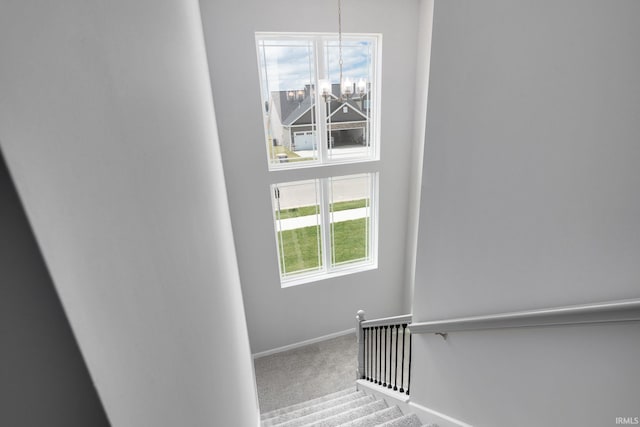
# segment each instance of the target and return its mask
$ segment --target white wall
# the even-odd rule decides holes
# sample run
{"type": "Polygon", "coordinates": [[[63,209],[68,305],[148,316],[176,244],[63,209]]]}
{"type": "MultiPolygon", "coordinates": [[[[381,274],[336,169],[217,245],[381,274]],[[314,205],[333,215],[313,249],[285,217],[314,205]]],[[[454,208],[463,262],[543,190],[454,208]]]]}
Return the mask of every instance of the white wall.
{"type": "Polygon", "coordinates": [[[85,1],[65,0],[57,2],[39,1],[0,3],[0,142],[66,312],[110,420],[113,426],[257,426],[258,414],[250,351],[229,217],[198,5],[196,1],[85,1]]]}
{"type": "MultiPolygon", "coordinates": [[[[255,31],[337,32],[337,3],[329,2],[280,0],[272,1],[253,0],[244,2],[203,0],[201,4],[214,99],[216,103],[219,130],[234,232],[252,349],[254,353],[352,328],[356,311],[361,308],[367,310],[368,318],[402,314],[410,309],[405,301],[407,212],[409,201],[409,175],[412,144],[418,13],[418,1],[352,0],[343,2],[343,31],[348,32],[371,32],[383,34],[382,55],[382,98],[381,161],[371,167],[380,171],[380,214],[379,269],[357,274],[284,289],[280,287],[271,209],[269,184],[292,179],[289,172],[268,172],[261,111],[255,31]]],[[[345,167],[332,166],[326,174],[344,175],[345,167]]],[[[370,166],[362,164],[359,171],[368,171],[370,166]]]]}
{"type": "MultiPolygon", "coordinates": [[[[530,1],[493,0],[481,2],[435,1],[432,54],[413,320],[420,321],[640,297],[640,191],[640,79],[640,3],[633,1],[610,2],[563,0],[552,4],[530,1]]],[[[411,394],[421,404],[476,425],[614,425],[615,416],[638,416],[637,397],[640,393],[640,368],[631,361],[640,358],[640,331],[637,324],[526,329],[452,334],[446,342],[437,337],[416,336],[416,379],[411,394]]]]}
{"type": "Polygon", "coordinates": [[[411,389],[411,401],[474,426],[500,427],[570,426],[591,427],[614,426],[616,417],[639,417],[640,374],[637,362],[640,355],[640,323],[623,324],[602,324],[591,326],[572,326],[450,333],[446,341],[436,335],[414,335],[411,389]]]}

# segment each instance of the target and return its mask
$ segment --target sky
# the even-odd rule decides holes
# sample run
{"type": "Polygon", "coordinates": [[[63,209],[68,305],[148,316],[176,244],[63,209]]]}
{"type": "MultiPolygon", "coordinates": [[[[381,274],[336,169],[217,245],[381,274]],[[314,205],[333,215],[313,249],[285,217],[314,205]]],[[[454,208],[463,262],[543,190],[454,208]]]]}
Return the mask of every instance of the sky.
{"type": "MultiPolygon", "coordinates": [[[[313,81],[315,72],[314,67],[315,61],[312,41],[298,40],[289,40],[285,41],[265,41],[259,48],[264,96],[273,91],[302,89],[313,81]]],[[[343,40],[342,46],[343,68],[343,76],[357,82],[360,78],[370,81],[372,41],[351,41],[343,40]]],[[[339,83],[339,50],[337,40],[325,43],[325,54],[326,58],[324,67],[328,72],[328,77],[332,83],[339,83]]]]}

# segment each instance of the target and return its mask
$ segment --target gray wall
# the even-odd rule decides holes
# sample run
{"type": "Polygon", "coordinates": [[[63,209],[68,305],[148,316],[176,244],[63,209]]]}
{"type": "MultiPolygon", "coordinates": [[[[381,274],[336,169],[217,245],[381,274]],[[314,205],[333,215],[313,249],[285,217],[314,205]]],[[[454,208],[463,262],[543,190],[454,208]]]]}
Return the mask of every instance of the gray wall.
{"type": "Polygon", "coordinates": [[[232,426],[257,426],[259,419],[256,391],[227,200],[198,4],[196,0],[137,1],[65,0],[56,2],[40,1],[0,2],[0,143],[36,237],[77,340],[110,421],[117,427],[232,426]]]}
{"type": "Polygon", "coordinates": [[[63,427],[110,426],[49,275],[0,151],[0,373],[0,425],[16,427],[48,426],[63,427]]]}
{"type": "MultiPolygon", "coordinates": [[[[382,65],[381,160],[370,167],[380,171],[380,201],[379,266],[377,270],[281,289],[278,272],[277,257],[272,218],[269,184],[294,179],[289,172],[268,172],[262,119],[255,37],[257,31],[337,32],[337,3],[285,0],[268,1],[254,0],[244,2],[203,0],[201,4],[212,86],[217,115],[229,199],[252,349],[254,353],[321,336],[354,327],[356,310],[365,308],[369,318],[401,314],[409,310],[406,300],[406,255],[407,211],[409,203],[409,175],[412,144],[418,12],[418,1],[354,0],[343,3],[343,31],[348,32],[374,32],[383,34],[382,65]]],[[[345,167],[333,166],[325,174],[345,175],[345,167]]],[[[359,171],[371,170],[368,165],[359,165],[359,171]]]]}
{"type": "MultiPolygon", "coordinates": [[[[492,0],[483,2],[435,1],[435,8],[414,309],[415,320],[420,321],[640,297],[640,190],[640,47],[640,3],[631,0],[610,2],[566,0],[550,3],[530,1],[492,0]]],[[[476,425],[614,425],[615,416],[639,416],[640,374],[640,330],[637,324],[564,327],[451,334],[447,342],[437,337],[416,337],[416,379],[412,394],[419,403],[476,425]]]]}

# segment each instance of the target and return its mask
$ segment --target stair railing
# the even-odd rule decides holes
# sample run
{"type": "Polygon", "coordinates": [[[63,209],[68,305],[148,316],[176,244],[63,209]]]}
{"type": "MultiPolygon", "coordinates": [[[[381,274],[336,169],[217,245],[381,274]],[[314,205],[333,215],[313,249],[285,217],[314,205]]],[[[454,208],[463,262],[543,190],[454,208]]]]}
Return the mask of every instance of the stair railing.
{"type": "Polygon", "coordinates": [[[364,310],[359,310],[356,317],[358,324],[357,332],[358,342],[358,379],[363,379],[383,387],[409,395],[411,372],[411,334],[408,327],[412,319],[412,315],[406,315],[370,320],[365,320],[365,314],[364,310]]]}

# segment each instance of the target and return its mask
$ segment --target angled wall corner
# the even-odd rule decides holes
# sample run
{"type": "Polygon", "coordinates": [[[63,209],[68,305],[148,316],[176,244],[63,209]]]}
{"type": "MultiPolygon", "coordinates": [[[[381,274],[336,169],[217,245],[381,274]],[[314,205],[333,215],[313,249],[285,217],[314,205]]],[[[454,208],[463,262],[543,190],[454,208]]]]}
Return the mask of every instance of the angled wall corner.
{"type": "Polygon", "coordinates": [[[416,54],[417,59],[416,63],[415,102],[413,124],[413,143],[410,169],[411,173],[409,181],[409,200],[406,245],[406,267],[404,283],[406,287],[404,302],[407,314],[413,312],[413,296],[414,292],[420,213],[420,203],[422,184],[424,150],[426,134],[427,108],[433,22],[434,0],[419,0],[419,27],[416,54]]]}
{"type": "Polygon", "coordinates": [[[109,423],[55,289],[0,151],[0,330],[0,369],[2,380],[0,384],[0,426],[27,427],[38,425],[62,425],[70,427],[108,427],[109,423]]]}
{"type": "Polygon", "coordinates": [[[118,426],[234,425],[256,427],[259,418],[253,372],[210,87],[198,1],[118,1],[106,3],[66,0],[54,3],[41,2],[36,9],[23,2],[0,5],[0,55],[4,59],[0,81],[0,141],[17,188],[74,333],[111,423],[118,426]]]}

